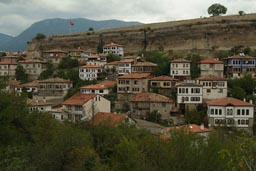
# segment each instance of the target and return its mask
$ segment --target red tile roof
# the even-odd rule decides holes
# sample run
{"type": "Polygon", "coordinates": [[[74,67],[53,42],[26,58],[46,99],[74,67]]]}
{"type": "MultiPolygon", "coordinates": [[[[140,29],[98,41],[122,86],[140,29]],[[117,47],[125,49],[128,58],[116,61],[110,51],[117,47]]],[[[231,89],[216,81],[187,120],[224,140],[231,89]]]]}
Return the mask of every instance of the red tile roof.
{"type": "Polygon", "coordinates": [[[81,87],[79,88],[84,89],[98,89],[96,90],[103,89],[107,89],[115,86],[116,84],[117,83],[113,81],[109,81],[107,80],[105,81],[104,81],[98,84],[93,85],[89,85],[81,87]]]}
{"type": "Polygon", "coordinates": [[[234,56],[230,56],[227,58],[225,59],[251,59],[256,58],[248,55],[232,55],[234,56]]]}
{"type": "Polygon", "coordinates": [[[197,80],[204,81],[227,81],[227,79],[222,77],[212,76],[214,75],[208,75],[210,76],[205,76],[197,78],[197,80]]]}
{"type": "Polygon", "coordinates": [[[85,66],[80,66],[80,68],[103,68],[101,66],[93,65],[83,65],[85,66]]]}
{"type": "Polygon", "coordinates": [[[177,81],[179,80],[172,77],[166,76],[157,76],[159,77],[155,77],[149,80],[153,81],[177,81]]]}
{"type": "Polygon", "coordinates": [[[176,60],[172,60],[171,63],[191,63],[191,61],[183,59],[174,59],[176,60]]]}
{"type": "Polygon", "coordinates": [[[0,62],[0,65],[17,65],[19,63],[15,62],[11,62],[5,61],[7,62],[0,62]]]}
{"type": "Polygon", "coordinates": [[[156,67],[157,65],[157,64],[149,62],[138,62],[133,65],[134,66],[145,66],[156,67]]]}
{"type": "Polygon", "coordinates": [[[210,132],[212,131],[205,127],[200,127],[199,125],[193,124],[189,124],[187,125],[183,125],[174,127],[166,128],[165,131],[170,132],[170,131],[179,130],[183,130],[187,132],[196,133],[203,133],[210,132]]]}
{"type": "Polygon", "coordinates": [[[219,60],[220,59],[216,58],[208,57],[210,58],[201,59],[203,60],[199,61],[199,63],[204,64],[224,64],[224,62],[219,60]]]}
{"type": "Polygon", "coordinates": [[[207,104],[211,106],[226,106],[230,105],[235,106],[254,106],[254,105],[247,102],[241,101],[241,100],[230,97],[226,97],[228,98],[225,98],[213,100],[208,101],[207,104]]]}
{"type": "Polygon", "coordinates": [[[128,58],[126,59],[122,59],[119,61],[117,62],[120,63],[131,63],[135,61],[137,59],[133,58],[128,58]]]}
{"type": "Polygon", "coordinates": [[[63,105],[82,105],[89,101],[91,99],[97,96],[96,94],[82,94],[78,93],[74,95],[68,99],[63,102],[63,105]]]}
{"type": "Polygon", "coordinates": [[[118,65],[119,61],[114,61],[110,62],[104,65],[118,65]]]}
{"type": "Polygon", "coordinates": [[[48,78],[50,79],[40,80],[39,83],[72,83],[72,81],[63,79],[61,78],[48,78]]]}
{"type": "Polygon", "coordinates": [[[66,53],[68,52],[60,49],[53,49],[51,50],[43,51],[43,53],[66,53]]]}
{"type": "Polygon", "coordinates": [[[127,117],[129,116],[126,114],[121,114],[109,113],[103,112],[99,112],[90,120],[89,124],[90,122],[93,125],[102,125],[115,126],[115,127],[121,124],[123,120],[127,117]]]}
{"type": "Polygon", "coordinates": [[[166,102],[170,103],[175,101],[174,100],[170,98],[159,94],[153,93],[136,93],[138,94],[134,94],[131,98],[130,101],[133,102],[166,102]]]}
{"type": "Polygon", "coordinates": [[[149,73],[133,73],[129,74],[126,74],[122,76],[119,76],[118,79],[137,79],[150,78],[151,76],[151,74],[149,73]]]}
{"type": "Polygon", "coordinates": [[[38,80],[37,80],[27,83],[19,85],[18,87],[39,87],[39,83],[38,80]]]}
{"type": "Polygon", "coordinates": [[[116,43],[111,43],[109,44],[105,44],[104,47],[108,47],[117,46],[121,47],[124,46],[116,43]]]}

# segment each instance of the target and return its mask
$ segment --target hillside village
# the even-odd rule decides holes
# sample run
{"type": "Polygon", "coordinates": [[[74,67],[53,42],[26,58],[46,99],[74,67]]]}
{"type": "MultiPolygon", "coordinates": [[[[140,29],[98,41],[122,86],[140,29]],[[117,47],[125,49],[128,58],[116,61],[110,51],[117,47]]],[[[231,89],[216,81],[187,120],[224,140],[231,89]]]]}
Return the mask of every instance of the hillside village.
{"type": "Polygon", "coordinates": [[[212,128],[218,126],[235,127],[235,128],[252,132],[255,117],[255,107],[253,98],[236,99],[230,91],[230,87],[228,87],[228,80],[232,80],[245,77],[255,78],[256,64],[256,58],[241,52],[222,59],[215,57],[205,57],[195,61],[182,58],[169,58],[168,69],[168,73],[163,74],[156,72],[158,64],[146,60],[144,54],[129,56],[125,55],[125,46],[115,43],[110,42],[102,47],[102,54],[92,50],[76,49],[71,49],[67,51],[60,49],[55,49],[44,51],[42,58],[27,58],[25,54],[13,53],[9,52],[3,53],[0,59],[0,76],[8,78],[6,90],[18,94],[26,93],[29,98],[28,103],[30,112],[36,110],[49,113],[58,120],[62,121],[67,120],[71,122],[89,122],[98,118],[101,113],[108,114],[113,119],[121,114],[124,116],[123,122],[130,122],[134,124],[140,120],[145,120],[161,124],[170,127],[177,125],[193,124],[197,123],[203,133],[207,128],[212,128]],[[188,117],[200,117],[196,121],[185,119],[188,117]],[[190,116],[193,115],[202,115],[200,116],[190,116]]]}

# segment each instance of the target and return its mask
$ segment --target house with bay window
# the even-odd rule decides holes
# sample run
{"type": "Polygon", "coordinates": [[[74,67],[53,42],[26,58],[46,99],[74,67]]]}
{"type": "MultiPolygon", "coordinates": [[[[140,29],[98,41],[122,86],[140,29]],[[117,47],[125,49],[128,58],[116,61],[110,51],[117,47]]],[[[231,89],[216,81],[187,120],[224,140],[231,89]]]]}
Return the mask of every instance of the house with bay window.
{"type": "Polygon", "coordinates": [[[254,121],[254,109],[255,105],[252,104],[241,100],[229,97],[225,98],[224,98],[208,101],[207,104],[207,112],[209,120],[209,126],[224,126],[233,127],[250,130],[252,128],[254,121]]]}

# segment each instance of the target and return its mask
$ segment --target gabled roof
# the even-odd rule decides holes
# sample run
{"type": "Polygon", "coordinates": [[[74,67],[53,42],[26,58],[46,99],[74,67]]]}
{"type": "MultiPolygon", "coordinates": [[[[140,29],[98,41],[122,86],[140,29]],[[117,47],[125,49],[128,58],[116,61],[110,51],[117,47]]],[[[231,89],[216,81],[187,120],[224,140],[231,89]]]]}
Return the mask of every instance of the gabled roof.
{"type": "Polygon", "coordinates": [[[172,77],[166,76],[162,75],[164,76],[160,76],[149,79],[152,81],[177,81],[179,80],[172,77]]]}
{"type": "Polygon", "coordinates": [[[210,58],[201,59],[203,60],[199,61],[200,64],[224,64],[224,62],[219,60],[218,58],[208,57],[210,58]]]}
{"type": "Polygon", "coordinates": [[[63,79],[61,78],[51,78],[47,79],[38,81],[40,83],[72,83],[72,81],[63,79]]]}
{"type": "Polygon", "coordinates": [[[109,44],[105,44],[104,47],[108,47],[117,46],[121,47],[124,46],[116,43],[111,43],[109,44]]]}
{"type": "Polygon", "coordinates": [[[222,77],[212,76],[214,75],[211,75],[207,76],[203,76],[196,79],[196,80],[203,81],[227,81],[227,79],[222,77]]]}
{"type": "Polygon", "coordinates": [[[238,54],[238,55],[229,56],[229,57],[224,60],[229,59],[254,59],[256,58],[248,55],[242,55],[238,54]]]}
{"type": "Polygon", "coordinates": [[[49,62],[38,60],[29,60],[31,59],[27,60],[18,61],[18,63],[43,63],[47,64],[49,62]]]}
{"type": "Polygon", "coordinates": [[[171,61],[171,63],[191,63],[191,61],[183,59],[179,58],[181,59],[176,59],[171,61]]]}
{"type": "Polygon", "coordinates": [[[241,101],[241,100],[230,97],[225,98],[219,99],[207,101],[207,104],[211,106],[230,106],[228,105],[237,106],[254,106],[254,105],[244,101],[241,101]]]}
{"type": "Polygon", "coordinates": [[[44,53],[66,53],[68,52],[60,49],[51,49],[53,50],[48,50],[42,52],[44,53]]]}
{"type": "Polygon", "coordinates": [[[138,62],[132,65],[135,66],[145,66],[156,67],[157,65],[157,64],[149,62],[138,62]]]}
{"type": "Polygon", "coordinates": [[[178,83],[177,82],[176,87],[182,86],[183,87],[202,87],[202,85],[194,83],[191,83],[184,82],[180,83],[178,83]]]}
{"type": "Polygon", "coordinates": [[[80,68],[103,68],[101,66],[93,65],[83,65],[85,66],[80,66],[80,68]]]}
{"type": "Polygon", "coordinates": [[[109,62],[106,64],[104,65],[118,65],[119,61],[111,61],[113,62],[109,62]]]}
{"type": "Polygon", "coordinates": [[[126,59],[122,59],[119,61],[117,62],[120,63],[131,63],[135,61],[137,59],[133,58],[128,58],[126,59]]]}
{"type": "Polygon", "coordinates": [[[129,74],[126,74],[122,76],[119,76],[118,79],[137,79],[150,78],[151,76],[151,74],[149,73],[133,73],[129,74]]]}
{"type": "Polygon", "coordinates": [[[113,126],[115,127],[121,124],[123,120],[127,117],[129,116],[126,114],[120,114],[110,113],[102,112],[98,112],[89,122],[90,124],[95,125],[102,125],[113,126]]]}
{"type": "Polygon", "coordinates": [[[63,105],[82,105],[89,101],[90,100],[97,96],[96,94],[82,94],[78,93],[74,95],[63,102],[63,105]]]}
{"type": "Polygon", "coordinates": [[[19,85],[18,87],[39,87],[39,82],[40,81],[37,80],[27,83],[19,85]]]}
{"type": "Polygon", "coordinates": [[[81,87],[79,88],[84,89],[98,89],[96,90],[103,89],[107,89],[115,86],[116,84],[117,83],[113,81],[109,81],[107,80],[105,81],[104,81],[98,84],[93,85],[89,85],[81,87]]]}
{"type": "Polygon", "coordinates": [[[43,100],[34,100],[28,99],[27,102],[28,105],[31,106],[52,106],[53,104],[54,103],[47,102],[43,100]]]}
{"type": "Polygon", "coordinates": [[[185,125],[177,126],[174,127],[166,128],[165,131],[169,131],[168,132],[176,130],[183,130],[187,132],[194,133],[202,133],[211,132],[211,130],[208,130],[210,129],[203,127],[205,126],[201,126],[194,124],[189,124],[185,125]]]}
{"type": "Polygon", "coordinates": [[[174,100],[170,98],[159,94],[153,93],[136,93],[138,94],[134,94],[131,98],[130,101],[133,102],[165,102],[169,103],[174,102],[174,100]]]}
{"type": "Polygon", "coordinates": [[[5,61],[7,62],[2,61],[4,62],[0,62],[0,65],[17,65],[19,63],[15,62],[11,62],[5,61]]]}

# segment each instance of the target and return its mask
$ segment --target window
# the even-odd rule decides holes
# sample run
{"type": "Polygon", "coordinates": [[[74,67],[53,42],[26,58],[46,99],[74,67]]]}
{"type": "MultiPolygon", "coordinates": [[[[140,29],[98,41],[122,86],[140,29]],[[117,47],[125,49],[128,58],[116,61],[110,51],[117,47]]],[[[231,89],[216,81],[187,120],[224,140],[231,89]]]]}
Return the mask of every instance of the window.
{"type": "Polygon", "coordinates": [[[134,84],[137,85],[138,83],[138,81],[136,80],[134,80],[134,84]]]}
{"type": "Polygon", "coordinates": [[[240,109],[237,110],[237,115],[240,115],[240,109]]]}
{"type": "Polygon", "coordinates": [[[103,90],[99,90],[99,93],[103,93],[105,91],[103,90]]]}
{"type": "Polygon", "coordinates": [[[207,89],[207,93],[211,93],[211,89],[207,89]]]}
{"type": "Polygon", "coordinates": [[[211,109],[211,115],[215,114],[214,113],[214,109],[211,109]]]}
{"type": "Polygon", "coordinates": [[[242,115],[245,115],[245,111],[246,110],[242,109],[242,115]]]}
{"type": "Polygon", "coordinates": [[[222,115],[222,109],[219,109],[219,115],[222,115]]]}
{"type": "Polygon", "coordinates": [[[227,109],[227,115],[232,115],[233,114],[233,110],[231,109],[227,109]]]}
{"type": "Polygon", "coordinates": [[[218,109],[215,109],[215,115],[218,115],[218,109]]]}
{"type": "Polygon", "coordinates": [[[249,115],[249,109],[246,109],[246,115],[249,115]]]}

